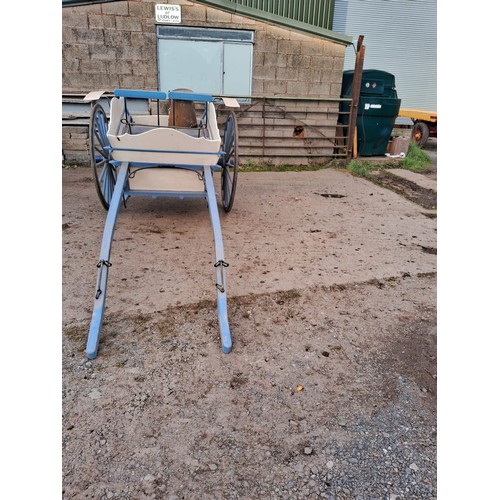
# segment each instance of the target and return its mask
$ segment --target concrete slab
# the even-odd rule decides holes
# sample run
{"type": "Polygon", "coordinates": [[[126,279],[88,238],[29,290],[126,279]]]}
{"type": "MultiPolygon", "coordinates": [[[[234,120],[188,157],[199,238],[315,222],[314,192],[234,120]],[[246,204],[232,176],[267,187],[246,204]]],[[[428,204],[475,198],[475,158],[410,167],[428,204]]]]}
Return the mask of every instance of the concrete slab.
{"type": "Polygon", "coordinates": [[[391,173],[414,183],[423,188],[432,190],[437,192],[437,179],[429,178],[428,176],[403,169],[390,169],[391,173]]]}
{"type": "MultiPolygon", "coordinates": [[[[312,172],[240,172],[235,202],[230,214],[221,213],[226,260],[230,266],[227,271],[228,298],[250,294],[353,283],[436,271],[436,255],[424,250],[436,247],[436,219],[427,217],[424,209],[393,192],[342,170],[328,169],[312,172]]],[[[212,230],[205,200],[151,199],[132,198],[119,216],[113,244],[106,310],[108,315],[124,312],[153,312],[172,305],[195,303],[201,300],[215,300],[212,230]]],[[[99,251],[106,213],[98,201],[90,168],[63,169],[63,321],[88,321],[91,317],[99,251]]],[[[216,185],[220,186],[220,177],[217,173],[216,185]]]]}

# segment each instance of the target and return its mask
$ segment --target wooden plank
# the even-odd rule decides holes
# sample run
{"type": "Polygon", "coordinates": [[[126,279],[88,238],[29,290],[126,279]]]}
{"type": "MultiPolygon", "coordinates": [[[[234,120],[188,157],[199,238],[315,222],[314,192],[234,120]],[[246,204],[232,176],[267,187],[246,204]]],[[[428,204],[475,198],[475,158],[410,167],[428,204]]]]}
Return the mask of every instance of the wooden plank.
{"type": "Polygon", "coordinates": [[[360,35],[358,39],[358,50],[356,54],[355,67],[354,71],[351,97],[352,99],[351,110],[349,122],[350,127],[349,127],[347,151],[348,160],[353,157],[353,148],[354,136],[357,118],[361,83],[362,79],[363,68],[365,51],[365,47],[362,43],[364,36],[360,35]]]}
{"type": "Polygon", "coordinates": [[[355,160],[358,156],[358,141],[357,126],[354,127],[353,153],[353,157],[355,160]]]}

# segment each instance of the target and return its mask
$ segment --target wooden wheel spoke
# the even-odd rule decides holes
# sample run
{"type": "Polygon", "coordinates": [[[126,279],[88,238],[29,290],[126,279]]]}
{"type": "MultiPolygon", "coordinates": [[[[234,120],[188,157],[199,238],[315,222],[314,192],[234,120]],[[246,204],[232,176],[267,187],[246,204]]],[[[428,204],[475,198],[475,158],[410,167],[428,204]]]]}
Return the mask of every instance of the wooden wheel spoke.
{"type": "Polygon", "coordinates": [[[94,147],[94,157],[95,159],[96,155],[95,153],[99,154],[101,157],[102,158],[107,160],[107,155],[105,150],[98,147],[94,147]]]}
{"type": "Polygon", "coordinates": [[[97,161],[96,156],[94,156],[94,159],[95,165],[97,169],[102,168],[104,168],[104,166],[107,162],[107,160],[106,158],[102,158],[98,160],[97,161]]]}
{"type": "Polygon", "coordinates": [[[232,177],[229,169],[227,167],[224,171],[225,181],[227,186],[231,187],[232,183],[232,177]]]}
{"type": "Polygon", "coordinates": [[[233,157],[234,155],[235,150],[234,146],[234,142],[230,145],[229,151],[226,152],[226,164],[229,160],[229,159],[233,157]]]}

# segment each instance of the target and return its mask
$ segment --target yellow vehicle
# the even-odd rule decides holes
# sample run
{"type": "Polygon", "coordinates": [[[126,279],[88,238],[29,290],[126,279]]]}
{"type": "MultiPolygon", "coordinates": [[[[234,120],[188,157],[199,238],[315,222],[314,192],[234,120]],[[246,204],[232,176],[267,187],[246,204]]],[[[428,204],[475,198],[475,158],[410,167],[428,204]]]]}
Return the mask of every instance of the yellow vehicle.
{"type": "Polygon", "coordinates": [[[400,109],[398,116],[409,118],[413,121],[412,136],[412,141],[420,147],[423,147],[429,137],[433,137],[437,138],[437,112],[433,111],[427,111],[411,109],[400,109]]]}

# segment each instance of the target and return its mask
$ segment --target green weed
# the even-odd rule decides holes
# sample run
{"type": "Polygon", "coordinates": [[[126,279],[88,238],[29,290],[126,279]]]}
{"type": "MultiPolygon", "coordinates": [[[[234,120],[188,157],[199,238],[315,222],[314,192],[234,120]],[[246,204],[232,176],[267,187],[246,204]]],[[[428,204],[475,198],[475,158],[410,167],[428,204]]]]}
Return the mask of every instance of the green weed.
{"type": "Polygon", "coordinates": [[[386,162],[371,162],[368,160],[361,161],[357,160],[350,161],[346,168],[347,170],[356,175],[364,177],[371,177],[372,172],[376,170],[381,170],[395,168],[400,168],[419,173],[425,172],[430,169],[432,161],[428,154],[413,143],[410,142],[408,152],[405,158],[397,163],[389,160],[386,162]]]}
{"type": "Polygon", "coordinates": [[[379,170],[381,167],[381,165],[372,163],[366,160],[362,162],[355,160],[351,160],[347,166],[347,170],[356,175],[364,177],[368,177],[373,170],[379,170]]]}
{"type": "Polygon", "coordinates": [[[420,173],[421,172],[425,172],[429,170],[431,165],[432,161],[428,154],[412,142],[410,142],[408,152],[405,158],[401,161],[400,166],[401,168],[420,173]]]}
{"type": "Polygon", "coordinates": [[[248,162],[239,166],[239,171],[246,172],[290,172],[311,171],[315,171],[335,167],[331,162],[326,165],[298,165],[280,164],[274,165],[270,163],[264,162],[262,163],[248,162]]]}

